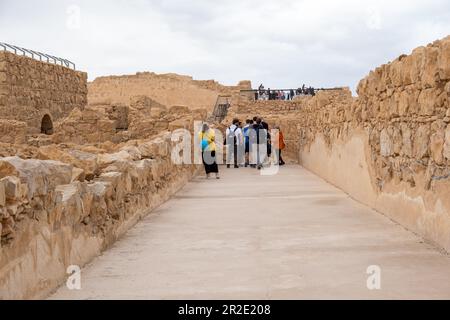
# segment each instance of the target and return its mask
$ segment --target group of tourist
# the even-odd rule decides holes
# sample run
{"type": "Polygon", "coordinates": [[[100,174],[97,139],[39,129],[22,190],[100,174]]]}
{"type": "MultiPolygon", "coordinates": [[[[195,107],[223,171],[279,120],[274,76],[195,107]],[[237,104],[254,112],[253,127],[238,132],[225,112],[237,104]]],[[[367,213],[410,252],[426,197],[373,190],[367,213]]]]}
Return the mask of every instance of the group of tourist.
{"type": "Polygon", "coordinates": [[[297,90],[292,89],[284,91],[285,90],[271,90],[270,88],[266,90],[262,84],[261,84],[259,88],[255,93],[255,100],[281,100],[288,101],[293,99],[298,96],[304,96],[306,95],[315,96],[317,90],[312,87],[307,87],[304,84],[301,88],[295,89],[297,90]]]}
{"type": "MultiPolygon", "coordinates": [[[[255,117],[252,119],[247,119],[245,125],[238,119],[234,119],[232,123],[226,130],[224,145],[227,149],[227,169],[233,166],[237,169],[243,167],[249,167],[261,170],[264,165],[268,165],[272,156],[272,152],[275,152],[275,158],[277,163],[282,166],[285,162],[282,157],[282,152],[286,147],[284,137],[279,126],[274,127],[276,128],[273,138],[269,126],[261,117],[255,117]]],[[[215,131],[205,123],[199,135],[199,140],[201,141],[202,157],[207,177],[210,178],[211,174],[215,174],[216,179],[220,179],[217,157],[217,148],[215,135],[215,131]]]]}

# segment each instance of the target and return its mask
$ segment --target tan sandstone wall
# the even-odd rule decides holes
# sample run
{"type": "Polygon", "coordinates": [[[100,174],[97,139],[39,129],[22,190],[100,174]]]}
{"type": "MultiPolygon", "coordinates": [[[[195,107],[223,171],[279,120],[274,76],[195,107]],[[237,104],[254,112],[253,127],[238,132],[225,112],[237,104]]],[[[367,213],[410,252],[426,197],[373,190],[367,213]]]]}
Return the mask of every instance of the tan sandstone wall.
{"type": "Polygon", "coordinates": [[[450,81],[450,36],[443,40],[415,50],[410,56],[403,55],[391,63],[379,67],[360,82],[358,89],[359,97],[350,104],[332,104],[308,108],[304,118],[307,123],[317,123],[301,134],[302,141],[301,164],[338,186],[360,201],[369,205],[450,252],[450,81]]]}
{"type": "MultiPolygon", "coordinates": [[[[48,113],[54,122],[66,116],[75,108],[83,109],[87,102],[87,74],[79,72],[57,65],[42,62],[7,52],[0,52],[0,119],[14,120],[25,122],[28,126],[28,132],[32,134],[40,134],[42,118],[48,113]]],[[[4,139],[0,138],[2,143],[4,139]]]]}
{"type": "Polygon", "coordinates": [[[0,158],[0,299],[43,298],[64,281],[67,277],[66,268],[71,265],[82,266],[98,255],[140,219],[165,201],[185,184],[198,171],[198,166],[173,165],[170,155],[174,146],[170,134],[165,134],[150,140],[128,141],[111,154],[92,147],[65,148],[57,146],[40,147],[40,160],[33,159],[25,160],[18,157],[0,158]]]}
{"type": "Polygon", "coordinates": [[[146,96],[163,105],[170,107],[172,106],[183,105],[193,109],[205,109],[212,111],[216,103],[217,98],[219,94],[223,94],[239,96],[239,90],[249,88],[249,84],[243,82],[236,86],[229,87],[221,85],[215,81],[211,80],[207,81],[198,81],[189,76],[183,76],[175,74],[158,74],[147,72],[143,72],[135,75],[100,77],[89,84],[89,104],[122,104],[129,105],[132,98],[136,96],[146,96]]]}
{"type": "Polygon", "coordinates": [[[104,105],[88,105],[84,110],[74,109],[69,116],[58,123],[55,129],[55,133],[52,139],[53,143],[96,144],[105,142],[120,143],[135,139],[147,139],[157,135],[165,131],[171,131],[182,128],[192,130],[194,126],[194,121],[202,121],[206,119],[208,112],[204,109],[191,109],[186,106],[174,106],[169,108],[160,104],[145,96],[131,97],[131,104],[127,105],[118,104],[104,105]]]}

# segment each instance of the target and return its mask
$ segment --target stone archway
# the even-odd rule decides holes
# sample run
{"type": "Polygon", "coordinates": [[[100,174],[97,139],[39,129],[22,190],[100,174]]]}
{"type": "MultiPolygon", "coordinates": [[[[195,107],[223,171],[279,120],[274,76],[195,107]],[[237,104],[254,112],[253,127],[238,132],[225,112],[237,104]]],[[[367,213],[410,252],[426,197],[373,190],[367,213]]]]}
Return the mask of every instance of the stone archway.
{"type": "Polygon", "coordinates": [[[47,114],[45,114],[41,122],[41,132],[42,134],[51,135],[53,134],[53,123],[51,117],[47,114]]]}

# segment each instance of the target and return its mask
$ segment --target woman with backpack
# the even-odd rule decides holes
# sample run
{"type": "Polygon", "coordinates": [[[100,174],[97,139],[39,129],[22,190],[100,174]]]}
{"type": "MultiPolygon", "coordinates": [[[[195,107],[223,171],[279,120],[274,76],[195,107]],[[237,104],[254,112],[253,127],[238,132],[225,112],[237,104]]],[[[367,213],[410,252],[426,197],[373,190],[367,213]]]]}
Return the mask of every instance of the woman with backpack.
{"type": "Polygon", "coordinates": [[[231,164],[234,164],[234,168],[239,168],[239,161],[242,157],[239,155],[243,152],[241,146],[243,146],[243,136],[241,128],[239,127],[240,119],[234,119],[232,124],[226,131],[225,146],[226,144],[228,148],[227,153],[227,168],[231,168],[231,164]]]}
{"type": "Polygon", "coordinates": [[[211,173],[215,173],[216,179],[220,179],[216,156],[216,152],[215,133],[209,126],[209,125],[205,123],[202,128],[202,130],[199,134],[199,138],[201,142],[202,154],[203,163],[204,165],[207,178],[209,180],[211,173]]]}

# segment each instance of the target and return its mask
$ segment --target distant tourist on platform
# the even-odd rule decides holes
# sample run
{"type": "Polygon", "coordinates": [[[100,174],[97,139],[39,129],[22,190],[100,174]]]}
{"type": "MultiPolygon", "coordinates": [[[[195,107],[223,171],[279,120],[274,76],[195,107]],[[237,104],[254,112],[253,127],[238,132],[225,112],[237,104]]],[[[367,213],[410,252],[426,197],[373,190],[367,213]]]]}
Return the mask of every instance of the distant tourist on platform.
{"type": "Polygon", "coordinates": [[[261,93],[263,90],[264,92],[264,88],[265,89],[263,84],[262,83],[259,87],[258,91],[261,93]]]}

